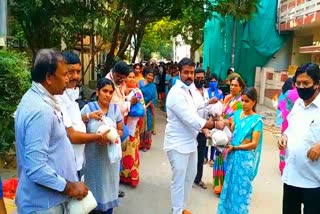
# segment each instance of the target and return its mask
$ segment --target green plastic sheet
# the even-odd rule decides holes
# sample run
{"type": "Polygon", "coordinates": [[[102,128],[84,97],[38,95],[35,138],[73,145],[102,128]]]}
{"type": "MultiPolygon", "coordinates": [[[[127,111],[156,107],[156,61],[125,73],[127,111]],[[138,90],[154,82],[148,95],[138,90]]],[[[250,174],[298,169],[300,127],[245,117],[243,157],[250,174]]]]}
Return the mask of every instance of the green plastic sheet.
{"type": "MultiPolygon", "coordinates": [[[[255,73],[256,67],[263,67],[282,46],[289,35],[279,35],[276,25],[277,21],[276,17],[277,13],[277,1],[264,0],[260,0],[257,6],[257,11],[248,22],[237,21],[236,47],[235,52],[235,60],[234,67],[236,72],[240,74],[249,87],[254,85],[255,73]]],[[[231,67],[233,34],[233,17],[223,17],[214,11],[212,18],[206,21],[204,29],[203,67],[205,68],[210,67],[211,73],[216,73],[220,79],[224,80],[227,76],[227,69],[231,67]]]]}

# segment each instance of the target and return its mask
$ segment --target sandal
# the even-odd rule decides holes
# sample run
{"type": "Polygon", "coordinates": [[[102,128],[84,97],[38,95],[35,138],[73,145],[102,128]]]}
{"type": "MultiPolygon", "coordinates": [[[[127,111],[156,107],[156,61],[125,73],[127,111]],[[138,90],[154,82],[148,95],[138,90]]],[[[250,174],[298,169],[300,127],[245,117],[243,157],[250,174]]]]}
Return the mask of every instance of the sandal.
{"type": "Polygon", "coordinates": [[[201,181],[198,183],[195,182],[195,186],[196,185],[204,189],[207,189],[207,187],[203,181],[201,181]]]}

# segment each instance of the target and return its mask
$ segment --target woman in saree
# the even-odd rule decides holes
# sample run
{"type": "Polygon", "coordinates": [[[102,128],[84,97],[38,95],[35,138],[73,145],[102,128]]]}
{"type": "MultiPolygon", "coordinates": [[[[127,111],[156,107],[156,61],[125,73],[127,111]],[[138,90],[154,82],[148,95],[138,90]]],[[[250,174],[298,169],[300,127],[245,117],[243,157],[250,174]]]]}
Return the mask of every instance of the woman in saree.
{"type": "MultiPolygon", "coordinates": [[[[277,124],[279,124],[280,122],[281,128],[281,133],[282,133],[286,130],[288,126],[288,122],[287,117],[290,112],[292,109],[295,102],[299,97],[296,87],[294,87],[294,82],[292,78],[288,78],[285,82],[282,88],[282,91],[279,97],[277,113],[277,124]]],[[[279,155],[280,159],[279,164],[279,170],[281,174],[282,175],[285,165],[285,150],[280,150],[280,154],[279,155]]]]}
{"type": "Polygon", "coordinates": [[[133,67],[135,74],[135,78],[136,76],[135,80],[138,85],[138,83],[139,81],[144,79],[142,72],[142,68],[141,64],[138,63],[133,66],[133,67]]]}
{"type": "MultiPolygon", "coordinates": [[[[125,124],[127,125],[129,132],[129,138],[128,142],[124,145],[121,164],[122,164],[122,169],[120,173],[120,181],[124,183],[130,184],[131,186],[136,187],[139,182],[139,172],[140,158],[139,153],[140,135],[140,131],[142,124],[143,118],[139,117],[135,117],[127,116],[125,119],[125,124]]],[[[141,90],[137,86],[135,75],[134,71],[131,71],[128,76],[126,80],[126,97],[129,101],[133,96],[136,96],[144,107],[144,101],[143,96],[141,90]]]]}
{"type": "Polygon", "coordinates": [[[249,213],[249,207],[252,190],[252,182],[257,174],[259,165],[263,138],[263,122],[261,116],[257,114],[255,109],[257,102],[257,92],[255,88],[250,87],[243,90],[242,95],[242,103],[243,109],[235,112],[234,117],[234,122],[231,128],[233,130],[233,138],[230,145],[228,146],[227,169],[223,187],[217,211],[218,214],[245,214],[249,213]]]}
{"type": "MultiPolygon", "coordinates": [[[[245,86],[244,82],[243,81],[240,77],[235,77],[230,80],[230,94],[225,97],[224,102],[224,108],[222,116],[225,121],[225,125],[229,127],[231,127],[233,123],[233,118],[235,111],[243,109],[242,108],[241,97],[241,93],[245,86]]],[[[226,152],[221,152],[217,149],[215,149],[214,161],[213,170],[213,190],[216,194],[220,194],[221,192],[224,180],[226,165],[227,164],[225,160],[227,155],[226,152]]]]}
{"type": "Polygon", "coordinates": [[[144,100],[146,107],[146,113],[144,117],[144,120],[140,135],[140,148],[145,152],[151,148],[152,140],[152,125],[154,118],[154,108],[156,101],[157,94],[156,87],[156,86],[153,81],[154,75],[154,69],[150,67],[146,67],[143,72],[145,79],[140,81],[138,85],[143,94],[144,100]]]}
{"type": "MultiPolygon", "coordinates": [[[[85,145],[85,164],[83,172],[84,173],[85,183],[92,192],[98,204],[93,213],[97,212],[107,214],[112,214],[113,208],[119,205],[118,192],[119,194],[119,178],[120,156],[118,161],[111,163],[108,156],[108,146],[100,145],[97,143],[90,143],[85,145]]],[[[119,107],[115,104],[110,104],[115,88],[111,80],[102,77],[98,82],[96,91],[98,100],[85,105],[81,111],[84,116],[91,112],[97,110],[101,111],[109,121],[112,121],[112,125],[121,137],[123,133],[122,116],[119,107]]],[[[104,123],[101,121],[90,119],[87,124],[87,132],[92,133],[96,133],[99,127],[104,123]]]]}

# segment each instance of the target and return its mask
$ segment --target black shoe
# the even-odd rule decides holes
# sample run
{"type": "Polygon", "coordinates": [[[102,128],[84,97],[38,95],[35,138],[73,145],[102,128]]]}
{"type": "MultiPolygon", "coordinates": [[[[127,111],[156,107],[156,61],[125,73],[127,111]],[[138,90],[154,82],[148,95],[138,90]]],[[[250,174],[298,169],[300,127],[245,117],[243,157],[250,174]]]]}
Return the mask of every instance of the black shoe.
{"type": "Polygon", "coordinates": [[[119,189],[118,197],[122,198],[123,197],[125,196],[125,192],[124,192],[120,190],[119,189]]]}

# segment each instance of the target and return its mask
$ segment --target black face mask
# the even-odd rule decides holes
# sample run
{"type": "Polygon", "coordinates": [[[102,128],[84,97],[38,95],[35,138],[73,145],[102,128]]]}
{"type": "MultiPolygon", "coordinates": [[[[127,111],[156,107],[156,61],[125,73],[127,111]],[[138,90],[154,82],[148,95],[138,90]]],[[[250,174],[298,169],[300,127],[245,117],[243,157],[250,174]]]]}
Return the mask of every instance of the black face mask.
{"type": "Polygon", "coordinates": [[[300,98],[304,100],[306,100],[310,99],[317,89],[314,89],[314,85],[308,88],[298,88],[297,86],[297,91],[300,98]]]}
{"type": "Polygon", "coordinates": [[[199,80],[195,79],[194,82],[194,83],[197,89],[198,88],[202,88],[205,82],[205,80],[199,80]]]}

